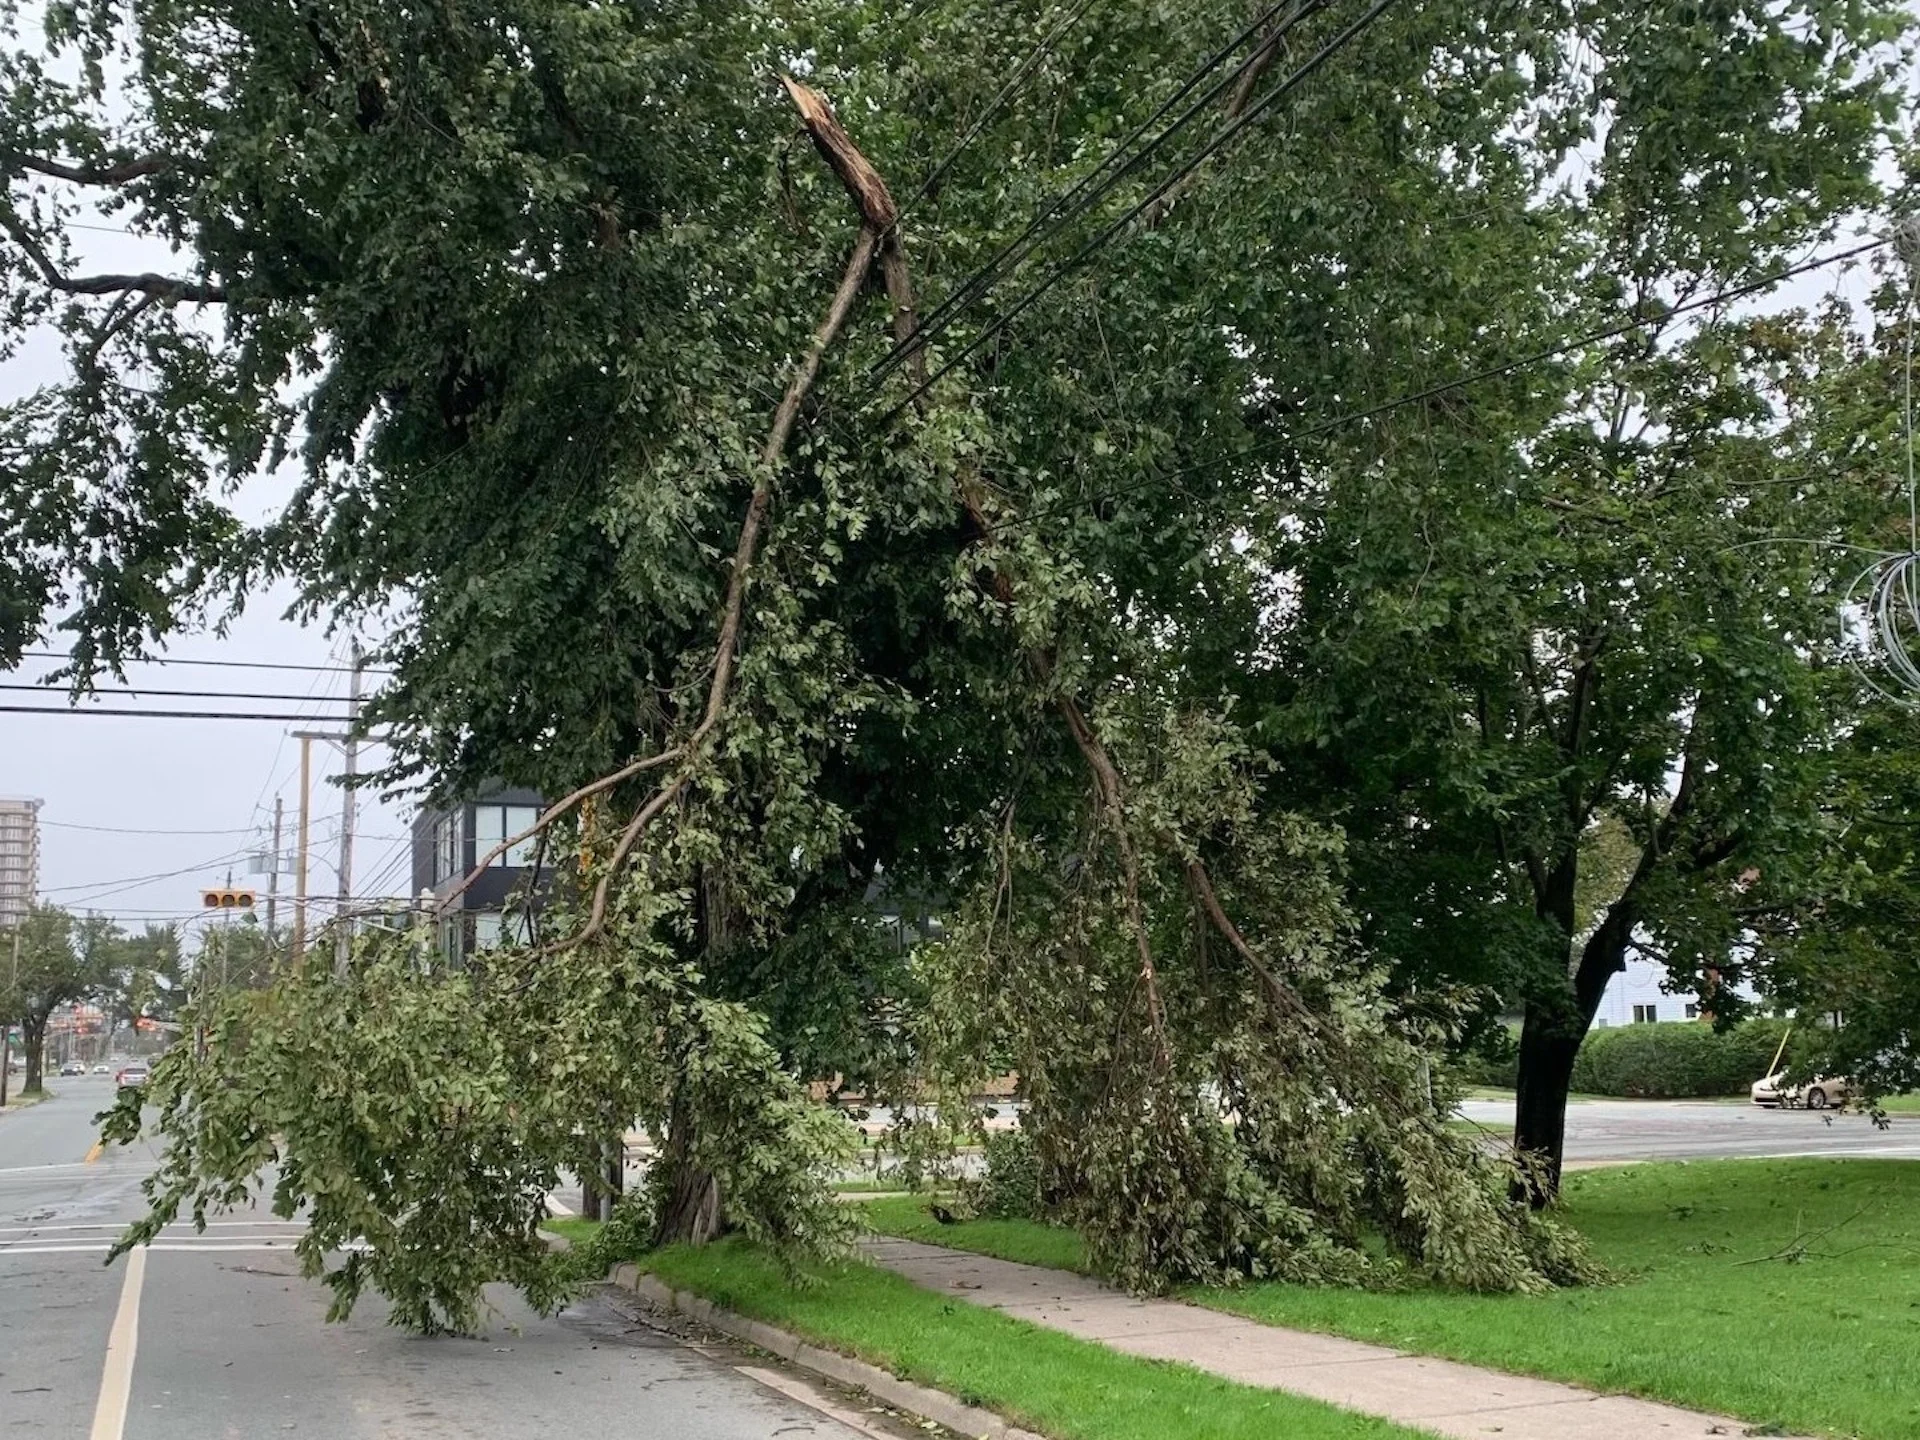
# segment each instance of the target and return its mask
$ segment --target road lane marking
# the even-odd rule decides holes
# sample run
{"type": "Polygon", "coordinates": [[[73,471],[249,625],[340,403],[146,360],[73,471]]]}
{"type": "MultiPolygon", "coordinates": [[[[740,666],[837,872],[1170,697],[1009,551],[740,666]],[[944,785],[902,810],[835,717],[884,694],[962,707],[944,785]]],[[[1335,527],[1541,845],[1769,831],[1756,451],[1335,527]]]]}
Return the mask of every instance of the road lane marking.
{"type": "MultiPolygon", "coordinates": [[[[0,1233],[30,1233],[48,1231],[124,1230],[130,1222],[117,1221],[9,1226],[0,1226],[0,1233]]],[[[280,1230],[305,1231],[308,1222],[284,1220],[210,1220],[205,1223],[209,1229],[217,1227],[224,1228],[273,1231],[280,1230]]],[[[173,1222],[164,1228],[168,1231],[194,1232],[193,1222],[173,1222]]]]}
{"type": "Polygon", "coordinates": [[[125,1424],[138,1332],[138,1314],[147,1256],[143,1250],[136,1249],[127,1256],[127,1269],[118,1308],[109,1337],[100,1390],[89,1440],[122,1440],[125,1424]]]}
{"type": "MultiPolygon", "coordinates": [[[[295,1248],[292,1244],[276,1241],[191,1243],[157,1241],[149,1245],[139,1246],[129,1252],[129,1256],[139,1256],[148,1251],[195,1253],[218,1252],[290,1252],[295,1248]]],[[[0,1259],[13,1256],[43,1254],[106,1254],[111,1248],[111,1243],[56,1243],[0,1246],[0,1259]]],[[[343,1251],[367,1248],[361,1244],[339,1247],[343,1251]]]]}

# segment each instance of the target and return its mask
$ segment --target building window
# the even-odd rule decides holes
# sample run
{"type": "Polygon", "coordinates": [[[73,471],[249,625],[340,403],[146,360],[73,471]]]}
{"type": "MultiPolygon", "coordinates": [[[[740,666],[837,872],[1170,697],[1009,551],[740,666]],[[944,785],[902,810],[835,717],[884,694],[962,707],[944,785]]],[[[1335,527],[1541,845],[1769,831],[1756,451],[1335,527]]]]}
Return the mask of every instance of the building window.
{"type": "Polygon", "coordinates": [[[1658,1020],[1657,1005],[1651,1004],[1637,1004],[1632,1007],[1634,1023],[1653,1023],[1658,1020]]]}
{"type": "Polygon", "coordinates": [[[1697,1003],[1687,1003],[1684,1008],[1685,1019],[1690,1020],[1697,1020],[1700,1014],[1699,1007],[1697,1003]]]}
{"type": "MultiPolygon", "coordinates": [[[[473,807],[476,861],[493,850],[505,840],[531,828],[539,813],[535,806],[478,804],[473,807]]],[[[522,868],[533,865],[538,848],[538,838],[533,837],[516,844],[491,862],[493,866],[522,868]]]]}
{"type": "Polygon", "coordinates": [[[435,882],[440,882],[460,874],[464,869],[461,840],[460,815],[456,812],[440,817],[435,826],[435,882]]]}

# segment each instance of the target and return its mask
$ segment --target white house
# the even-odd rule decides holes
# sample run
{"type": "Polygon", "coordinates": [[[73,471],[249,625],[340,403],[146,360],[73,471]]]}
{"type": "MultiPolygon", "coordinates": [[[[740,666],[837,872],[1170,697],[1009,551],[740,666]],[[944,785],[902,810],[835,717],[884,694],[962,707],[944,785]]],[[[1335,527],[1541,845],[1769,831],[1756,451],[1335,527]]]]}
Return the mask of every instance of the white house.
{"type": "MultiPolygon", "coordinates": [[[[1697,996],[1692,993],[1672,994],[1663,987],[1670,975],[1665,966],[1637,955],[1629,955],[1624,970],[1614,975],[1602,997],[1593,1022],[1594,1029],[1638,1023],[1696,1020],[1700,1014],[1697,996]]],[[[1757,998],[1751,988],[1741,983],[1731,988],[1747,999],[1757,998]]]]}

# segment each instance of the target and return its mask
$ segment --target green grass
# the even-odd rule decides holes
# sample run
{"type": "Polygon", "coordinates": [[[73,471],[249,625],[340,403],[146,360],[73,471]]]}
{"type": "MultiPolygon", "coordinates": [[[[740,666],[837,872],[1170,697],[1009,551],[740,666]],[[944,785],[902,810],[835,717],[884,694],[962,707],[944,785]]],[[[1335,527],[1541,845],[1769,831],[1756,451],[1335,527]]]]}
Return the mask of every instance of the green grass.
{"type": "Polygon", "coordinates": [[[701,1294],[721,1305],[998,1412],[1061,1440],[1318,1440],[1416,1440],[1418,1432],[1300,1398],[1225,1381],[1185,1367],[1131,1357],[933,1293],[862,1262],[816,1267],[796,1288],[773,1260],[735,1240],[693,1249],[675,1247],[645,1257],[640,1263],[671,1285],[701,1294]]]}
{"type": "Polygon", "coordinates": [[[592,1238],[599,1230],[602,1222],[578,1217],[552,1217],[543,1222],[540,1228],[546,1232],[561,1236],[573,1244],[581,1244],[592,1238]]]}
{"type": "Polygon", "coordinates": [[[833,1188],[838,1194],[891,1194],[905,1191],[912,1188],[902,1180],[889,1177],[876,1178],[869,1176],[857,1178],[845,1178],[834,1181],[833,1188]]]}
{"type": "Polygon", "coordinates": [[[1880,1102],[1881,1108],[1889,1113],[1900,1114],[1920,1114],[1920,1092],[1884,1097],[1880,1102]]]}
{"type": "MultiPolygon", "coordinates": [[[[1623,1283],[1538,1297],[1480,1296],[1425,1290],[1377,1293],[1258,1284],[1193,1294],[1197,1301],[1270,1323],[1341,1334],[1396,1347],[1735,1415],[1753,1422],[1881,1440],[1920,1440],[1920,1167],[1911,1162],[1837,1159],[1646,1164],[1574,1174],[1567,1181],[1565,1214],[1623,1283]],[[1795,1238],[1837,1225],[1792,1261],[1795,1238]]],[[[875,1228],[1026,1261],[1050,1252],[1063,1267],[1078,1263],[1077,1244],[1058,1230],[1011,1221],[934,1227],[899,1201],[872,1206],[875,1228]]]]}
{"type": "Polygon", "coordinates": [[[1085,1269],[1085,1249],[1079,1234],[1069,1229],[1017,1220],[978,1219],[945,1226],[932,1218],[927,1198],[915,1196],[876,1200],[861,1206],[861,1213],[875,1230],[888,1235],[961,1248],[1029,1264],[1072,1270],[1085,1269]]]}

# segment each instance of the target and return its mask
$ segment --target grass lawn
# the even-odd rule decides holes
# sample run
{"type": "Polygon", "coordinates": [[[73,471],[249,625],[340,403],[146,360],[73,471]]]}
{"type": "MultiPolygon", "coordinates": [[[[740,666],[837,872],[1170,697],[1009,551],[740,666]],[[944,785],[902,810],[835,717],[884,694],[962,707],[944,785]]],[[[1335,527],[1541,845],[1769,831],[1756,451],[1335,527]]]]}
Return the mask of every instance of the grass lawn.
{"type": "Polygon", "coordinates": [[[1124,1355],[920,1289],[898,1277],[860,1262],[813,1268],[796,1288],[770,1258],[734,1240],[699,1248],[676,1247],[646,1256],[640,1263],[677,1288],[694,1291],[730,1308],[1000,1413],[1061,1440],[1167,1440],[1167,1436],[1224,1440],[1420,1440],[1418,1432],[1288,1395],[1220,1380],[1186,1368],[1124,1355]]]}
{"type": "MultiPolygon", "coordinates": [[[[1647,1164],[1575,1174],[1566,1183],[1566,1214],[1624,1283],[1539,1297],[1477,1296],[1446,1292],[1365,1293],[1264,1284],[1193,1294],[1192,1299],[1249,1317],[1736,1415],[1758,1424],[1884,1440],[1920,1440],[1920,1167],[1911,1162],[1837,1159],[1647,1164]]],[[[1052,1228],[1003,1221],[934,1226],[917,1201],[882,1201],[868,1207],[876,1229],[1019,1259],[1071,1267],[1081,1260],[1077,1238],[1052,1228]]]]}
{"type": "Polygon", "coordinates": [[[550,1217],[539,1227],[544,1231],[563,1237],[573,1244],[581,1244],[590,1239],[599,1229],[602,1222],[578,1217],[550,1217]]]}
{"type": "Polygon", "coordinates": [[[1920,1092],[1884,1097],[1880,1103],[1882,1108],[1889,1113],[1898,1114],[1920,1114],[1920,1092]]]}

